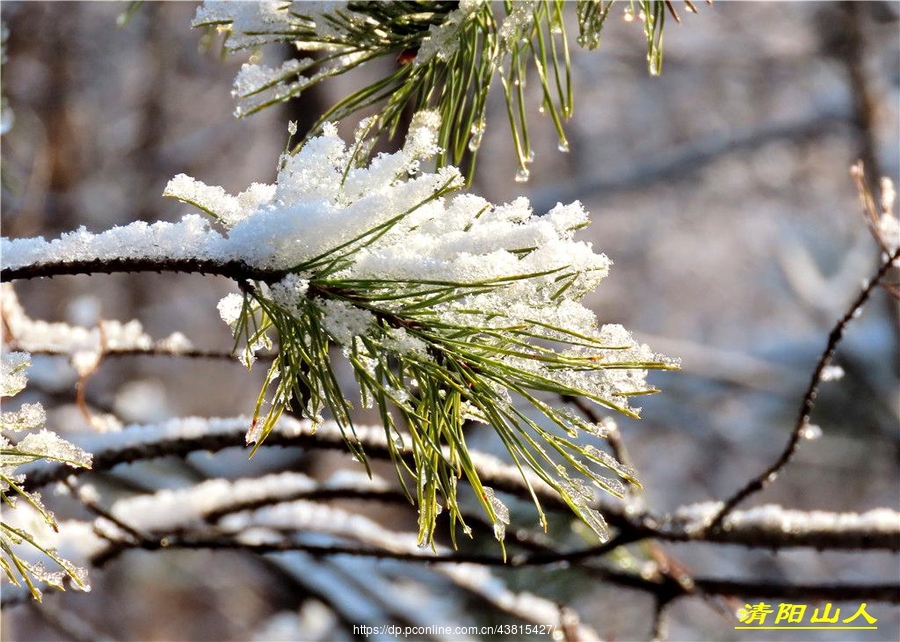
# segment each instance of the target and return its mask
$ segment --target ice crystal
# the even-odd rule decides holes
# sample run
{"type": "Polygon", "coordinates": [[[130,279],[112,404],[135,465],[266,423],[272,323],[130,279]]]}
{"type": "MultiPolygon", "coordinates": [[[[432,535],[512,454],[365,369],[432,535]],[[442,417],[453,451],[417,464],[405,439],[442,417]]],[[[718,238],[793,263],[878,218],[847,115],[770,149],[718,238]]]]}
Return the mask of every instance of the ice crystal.
{"type": "Polygon", "coordinates": [[[31,404],[27,403],[22,405],[18,411],[4,412],[2,415],[2,425],[4,430],[20,431],[33,429],[43,425],[46,420],[46,414],[43,408],[40,404],[31,404]]]}
{"type": "MultiPolygon", "coordinates": [[[[0,537],[1,561],[7,579],[16,585],[20,584],[17,574],[26,583],[35,599],[40,600],[43,595],[34,582],[42,582],[52,587],[62,589],[64,577],[68,576],[76,587],[87,589],[86,573],[63,558],[52,548],[38,542],[46,529],[58,530],[54,516],[42,503],[40,493],[26,490],[23,486],[26,477],[15,471],[22,465],[43,459],[54,460],[70,466],[90,468],[92,456],[49,430],[43,429],[38,432],[27,434],[15,444],[0,436],[0,500],[9,510],[4,511],[0,537]],[[42,559],[47,557],[63,571],[48,571],[42,559]],[[40,558],[36,563],[29,560],[36,555],[40,558]]],[[[2,353],[3,396],[12,396],[24,388],[27,382],[24,371],[30,363],[30,354],[20,353],[2,353]]],[[[23,404],[19,410],[2,413],[2,429],[20,432],[41,427],[46,417],[44,410],[39,404],[23,404]]]]}
{"type": "Polygon", "coordinates": [[[485,501],[490,505],[495,517],[494,522],[494,533],[497,540],[503,541],[506,533],[506,528],[510,521],[509,509],[496,495],[492,487],[483,487],[485,501]]]}
{"type": "Polygon", "coordinates": [[[460,42],[460,28],[470,16],[478,10],[484,1],[472,0],[465,0],[460,2],[458,8],[448,13],[443,22],[438,25],[432,25],[429,29],[429,35],[423,40],[413,64],[421,65],[426,63],[435,57],[442,61],[446,61],[458,50],[460,42]]]}
{"type": "Polygon", "coordinates": [[[24,371],[30,363],[30,356],[26,353],[20,352],[2,353],[2,371],[0,371],[0,387],[0,396],[7,397],[14,396],[26,386],[27,378],[24,371]]]}
{"type": "Polygon", "coordinates": [[[837,365],[827,365],[822,369],[821,376],[821,381],[826,382],[837,381],[843,378],[845,373],[842,367],[837,365]]]}

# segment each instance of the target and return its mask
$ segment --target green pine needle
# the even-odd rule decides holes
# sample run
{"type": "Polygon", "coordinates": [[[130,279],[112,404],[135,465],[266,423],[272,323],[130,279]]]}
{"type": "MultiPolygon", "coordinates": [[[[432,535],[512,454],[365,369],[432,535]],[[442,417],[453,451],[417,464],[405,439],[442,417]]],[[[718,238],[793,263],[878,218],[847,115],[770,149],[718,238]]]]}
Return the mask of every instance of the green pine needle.
{"type": "MultiPolygon", "coordinates": [[[[247,9],[228,9],[228,3],[210,3],[199,10],[193,26],[226,31],[225,47],[230,50],[254,49],[266,43],[291,42],[304,57],[258,78],[248,77],[236,83],[241,117],[300,96],[308,88],[379,59],[391,60],[393,69],[334,103],[318,120],[301,143],[320,132],[323,125],[369,109],[377,114],[369,124],[373,137],[390,136],[405,132],[408,114],[427,109],[439,111],[442,122],[438,141],[443,150],[437,159],[438,166],[453,165],[465,168],[470,179],[485,128],[485,108],[492,82],[498,77],[507,107],[507,114],[518,166],[517,180],[527,180],[534,155],[529,136],[527,83],[533,79],[540,87],[539,110],[551,117],[561,151],[569,150],[563,124],[573,113],[571,63],[564,19],[565,0],[506,1],[501,3],[427,2],[423,1],[349,2],[322,13],[304,9],[303,3],[289,3],[260,19],[241,17],[247,9]]],[[[663,30],[667,2],[652,0],[626,2],[625,17],[642,22],[648,49],[648,68],[654,76],[661,71],[663,30]]],[[[601,32],[614,2],[597,0],[577,0],[575,15],[579,27],[578,45],[591,49],[599,46],[601,32]]]]}

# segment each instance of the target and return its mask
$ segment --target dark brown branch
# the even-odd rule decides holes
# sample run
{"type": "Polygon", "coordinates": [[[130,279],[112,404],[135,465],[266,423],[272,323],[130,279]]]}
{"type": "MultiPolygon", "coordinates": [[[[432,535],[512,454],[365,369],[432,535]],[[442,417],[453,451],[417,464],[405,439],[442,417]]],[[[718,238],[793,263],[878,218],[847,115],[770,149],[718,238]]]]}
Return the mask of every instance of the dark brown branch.
{"type": "MultiPolygon", "coordinates": [[[[665,603],[697,593],[706,595],[836,601],[874,601],[900,603],[900,588],[895,584],[787,584],[777,581],[732,580],[697,577],[692,578],[693,585],[690,590],[668,575],[650,579],[585,561],[579,568],[592,575],[617,585],[648,593],[665,603]]],[[[327,557],[342,555],[424,563],[474,563],[492,567],[509,568],[508,564],[499,556],[454,553],[445,555],[427,555],[420,553],[389,551],[368,546],[350,545],[315,545],[289,541],[257,543],[241,543],[225,537],[192,538],[162,537],[158,539],[145,538],[137,542],[122,542],[100,553],[91,561],[94,566],[102,566],[126,550],[136,549],[150,551],[182,549],[197,550],[239,550],[260,555],[293,551],[301,551],[316,557],[327,557]]],[[[29,600],[28,595],[3,595],[2,606],[7,607],[29,600]]]]}
{"type": "Polygon", "coordinates": [[[696,591],[709,595],[740,597],[752,597],[776,599],[788,599],[834,601],[862,601],[867,600],[885,602],[896,604],[900,603],[900,587],[896,583],[878,584],[788,584],[775,580],[754,581],[750,580],[728,580],[701,578],[694,578],[696,591]]]}
{"type": "MultiPolygon", "coordinates": [[[[510,563],[532,565],[599,557],[625,544],[647,539],[675,542],[701,541],[718,544],[732,544],[770,548],[810,547],[835,550],[900,550],[900,529],[869,529],[865,521],[853,526],[845,524],[839,529],[819,526],[784,529],[781,525],[754,518],[751,512],[736,512],[728,517],[727,528],[706,531],[700,527],[706,519],[702,514],[692,517],[661,517],[644,510],[630,515],[624,503],[608,501],[598,506],[609,523],[620,531],[616,537],[605,544],[543,557],[536,554],[530,557],[512,559],[510,563]]],[[[27,471],[25,486],[30,491],[75,475],[108,471],[118,465],[168,456],[183,457],[194,451],[216,452],[243,444],[244,425],[236,424],[235,428],[187,437],[161,437],[153,441],[143,441],[136,436],[134,443],[105,447],[88,447],[94,454],[92,471],[75,469],[56,462],[32,466],[27,471]]],[[[347,446],[338,431],[321,428],[314,435],[311,428],[286,434],[275,429],[267,439],[265,447],[289,447],[344,450],[347,446]]],[[[529,490],[516,469],[485,460],[473,453],[480,480],[498,490],[525,499],[529,498],[529,490]]],[[[389,460],[390,454],[381,431],[361,432],[359,442],[370,457],[389,460]]],[[[569,511],[557,493],[545,485],[534,482],[534,488],[546,510],[569,511]]],[[[839,514],[835,514],[835,521],[844,521],[839,514]]]]}
{"type": "MultiPolygon", "coordinates": [[[[149,348],[101,348],[100,353],[101,359],[116,358],[150,357],[219,360],[229,361],[239,365],[243,365],[236,357],[235,353],[219,350],[173,349],[155,345],[149,348]]],[[[27,348],[15,343],[11,343],[6,346],[10,351],[24,351],[34,356],[58,356],[71,357],[71,351],[52,348],[39,348],[35,349],[27,348]]],[[[274,359],[274,355],[270,353],[255,353],[254,355],[257,361],[270,361],[274,359]]]]}
{"type": "Polygon", "coordinates": [[[276,282],[285,276],[285,271],[265,269],[250,266],[242,261],[222,261],[203,259],[137,258],[114,258],[112,259],[96,259],[80,261],[36,263],[12,268],[4,266],[0,272],[0,281],[6,282],[16,280],[69,275],[150,272],[180,272],[222,276],[238,281],[249,280],[267,282],[276,282]]]}
{"type": "Polygon", "coordinates": [[[900,250],[895,250],[881,265],[873,277],[865,286],[847,311],[832,329],[825,347],[811,376],[811,380],[805,393],[792,431],[787,444],[777,460],[727,500],[709,524],[708,530],[712,531],[719,530],[728,514],[739,504],[750,496],[764,489],[778,474],[791,459],[795,453],[802,438],[803,432],[806,428],[818,393],[818,389],[824,371],[830,362],[849,324],[863,307],[896,261],[900,258],[900,250]]]}
{"type": "MultiPolygon", "coordinates": [[[[729,580],[697,577],[693,578],[693,591],[688,590],[672,578],[647,579],[635,574],[613,570],[596,564],[589,564],[584,570],[607,581],[626,587],[660,596],[665,602],[696,593],[710,595],[771,598],[789,598],[832,601],[863,600],[900,603],[900,587],[895,584],[788,584],[778,581],[729,580]]],[[[390,551],[368,546],[336,544],[320,545],[289,541],[250,543],[237,542],[227,537],[189,538],[175,538],[165,537],[158,540],[150,539],[134,544],[125,543],[125,547],[150,551],[183,549],[194,550],[241,550],[258,554],[265,554],[301,551],[316,557],[329,557],[339,555],[424,563],[471,563],[492,567],[509,568],[509,564],[500,556],[456,553],[432,555],[402,551],[390,551]]],[[[110,562],[121,550],[110,556],[103,552],[90,561],[99,567],[110,562]]]]}
{"type": "Polygon", "coordinates": [[[865,9],[865,5],[861,6],[854,2],[841,2],[839,6],[845,18],[837,28],[832,25],[834,42],[828,44],[838,45],[833,49],[843,61],[853,105],[853,124],[857,130],[858,154],[867,168],[878,178],[883,175],[877,151],[876,139],[877,102],[865,72],[866,36],[862,13],[865,9]]]}

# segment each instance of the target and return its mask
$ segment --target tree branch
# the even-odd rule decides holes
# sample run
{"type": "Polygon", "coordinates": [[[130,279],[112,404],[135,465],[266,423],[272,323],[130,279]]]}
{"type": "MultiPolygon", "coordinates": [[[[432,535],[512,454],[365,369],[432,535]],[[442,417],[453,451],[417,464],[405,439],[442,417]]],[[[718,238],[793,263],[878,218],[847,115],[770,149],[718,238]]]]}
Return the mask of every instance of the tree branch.
{"type": "Polygon", "coordinates": [[[135,258],[99,258],[75,261],[52,261],[40,262],[14,267],[3,267],[0,271],[0,281],[6,282],[10,281],[67,275],[151,272],[180,272],[222,276],[238,281],[252,280],[266,282],[276,282],[285,276],[286,272],[249,266],[244,261],[223,261],[208,259],[184,259],[139,257],[135,258]]]}
{"type": "MultiPolygon", "coordinates": [[[[631,512],[625,502],[605,501],[596,505],[609,522],[620,531],[609,543],[543,558],[538,555],[511,560],[512,564],[535,565],[601,556],[622,545],[646,539],[677,542],[697,541],[771,548],[811,547],[835,550],[900,550],[900,514],[890,509],[879,509],[864,514],[790,510],[774,506],[734,512],[728,516],[723,528],[714,530],[703,529],[718,504],[710,503],[684,507],[671,516],[658,516],[646,510],[631,512]]],[[[133,426],[120,432],[71,437],[71,441],[94,454],[93,473],[107,471],[118,465],[166,456],[183,456],[196,451],[214,452],[239,445],[251,420],[240,417],[227,419],[191,419],[173,420],[158,426],[133,426]]],[[[265,447],[297,447],[323,449],[345,449],[345,438],[335,423],[327,422],[314,430],[311,422],[282,418],[267,440],[265,447]]],[[[472,458],[481,480],[496,490],[524,498],[530,498],[530,491],[515,468],[482,453],[472,452],[472,458]]],[[[25,487],[30,490],[77,475],[91,472],[55,463],[43,463],[20,467],[26,475],[25,487]]],[[[370,456],[388,460],[390,455],[383,429],[376,427],[357,426],[356,440],[370,456]]],[[[531,480],[535,492],[548,510],[568,511],[567,507],[554,490],[536,478],[531,480]]]]}
{"type": "MultiPolygon", "coordinates": [[[[455,553],[430,555],[407,551],[393,551],[367,546],[336,544],[322,545],[286,540],[274,542],[240,542],[228,537],[164,538],[160,540],[145,540],[135,543],[123,542],[124,548],[150,551],[183,549],[194,550],[242,550],[261,555],[294,551],[301,551],[317,557],[327,557],[341,555],[433,564],[457,564],[474,563],[482,566],[508,568],[508,564],[501,556],[455,553]]],[[[900,588],[895,584],[844,583],[840,584],[786,584],[779,581],[730,580],[711,578],[693,577],[693,591],[708,595],[771,598],[794,598],[810,600],[867,600],[900,603],[900,588]]],[[[590,574],[619,585],[668,598],[669,601],[692,594],[671,578],[647,579],[635,574],[613,570],[603,566],[591,564],[584,569],[590,574]]],[[[102,554],[93,560],[98,566],[108,563],[112,558],[102,554]]]]}
{"type": "Polygon", "coordinates": [[[811,376],[810,382],[802,400],[798,414],[787,444],[775,462],[724,502],[723,506],[710,522],[707,530],[714,531],[720,529],[726,516],[739,504],[750,496],[762,490],[773,481],[794,455],[808,425],[810,415],[815,403],[824,370],[830,362],[849,324],[862,308],[896,261],[900,258],[900,248],[885,259],[873,277],[865,286],[846,312],[833,328],[829,334],[827,343],[811,376]]]}

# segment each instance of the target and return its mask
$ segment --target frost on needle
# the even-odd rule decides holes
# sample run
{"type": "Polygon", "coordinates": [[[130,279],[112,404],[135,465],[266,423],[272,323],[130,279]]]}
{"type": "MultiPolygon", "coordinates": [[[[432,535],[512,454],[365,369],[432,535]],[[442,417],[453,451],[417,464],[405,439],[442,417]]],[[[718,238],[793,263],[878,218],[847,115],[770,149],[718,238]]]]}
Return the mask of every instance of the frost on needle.
{"type": "MultiPolygon", "coordinates": [[[[91,468],[91,456],[51,431],[43,429],[13,441],[0,435],[0,499],[3,505],[3,518],[0,522],[0,565],[7,580],[18,587],[24,582],[36,600],[41,600],[42,594],[38,584],[42,583],[62,590],[67,577],[76,588],[89,591],[86,571],[63,558],[49,543],[54,537],[48,530],[58,531],[55,517],[42,503],[40,493],[24,490],[25,475],[16,473],[18,466],[43,459],[61,462],[74,467],[91,468]],[[60,570],[48,570],[44,565],[48,560],[60,570]]],[[[30,364],[30,355],[22,352],[2,353],[2,388],[0,394],[3,398],[14,396],[26,386],[25,370],[30,364]]],[[[43,426],[46,416],[41,404],[23,404],[19,410],[3,412],[0,424],[5,434],[28,431],[43,426]]]]}
{"type": "Polygon", "coordinates": [[[330,125],[295,154],[282,157],[275,185],[254,185],[236,197],[180,174],[170,182],[165,194],[198,206],[224,227],[230,256],[239,256],[249,265],[284,271],[279,281],[243,283],[243,296],[233,294],[219,306],[223,316],[246,343],[245,359],[252,364],[252,352],[277,337],[278,353],[267,378],[247,440],[258,447],[286,408],[320,421],[326,408],[340,424],[354,456],[367,465],[365,454],[354,437],[351,407],[332,366],[338,349],[353,369],[362,407],[378,407],[399,477],[420,508],[420,544],[430,544],[437,515],[445,504],[453,524],[462,519],[457,502],[456,480],[465,476],[490,519],[500,526],[506,519],[501,501],[481,485],[466,448],[467,421],[483,422],[496,432],[525,478],[528,469],[556,489],[580,518],[605,538],[605,523],[592,507],[595,487],[620,495],[623,481],[636,484],[633,472],[590,443],[604,431],[555,405],[561,396],[580,397],[630,416],[638,416],[628,399],[655,391],[645,382],[647,369],[678,367],[639,343],[620,325],[601,325],[580,300],[606,276],[611,262],[574,234],[589,221],[581,204],[558,205],[544,215],[536,215],[524,197],[498,206],[470,193],[450,194],[464,183],[456,167],[424,172],[419,165],[437,153],[438,116],[423,111],[417,117],[402,149],[359,166],[359,150],[367,145],[362,133],[348,146],[330,125]]]}

